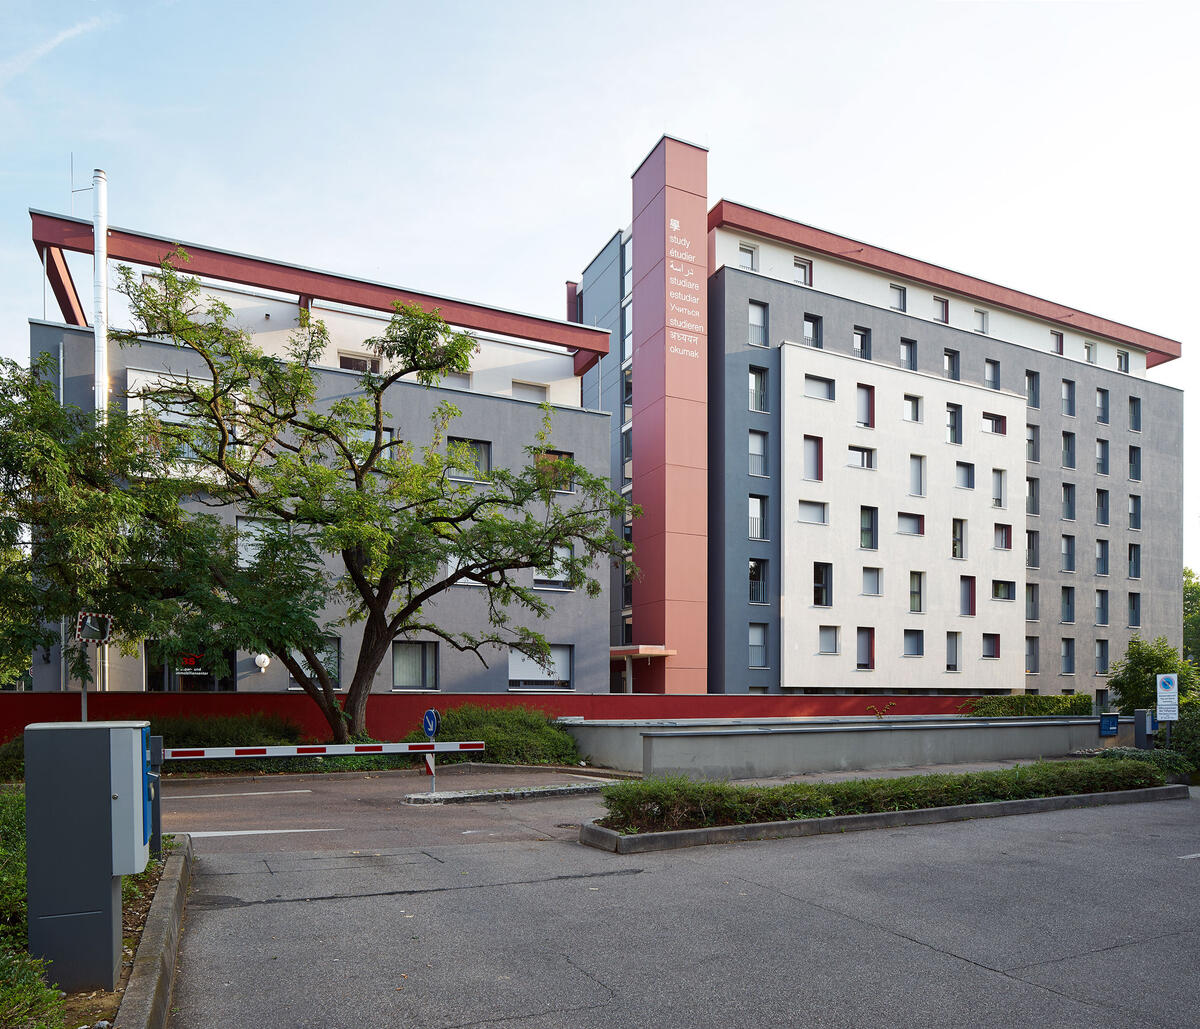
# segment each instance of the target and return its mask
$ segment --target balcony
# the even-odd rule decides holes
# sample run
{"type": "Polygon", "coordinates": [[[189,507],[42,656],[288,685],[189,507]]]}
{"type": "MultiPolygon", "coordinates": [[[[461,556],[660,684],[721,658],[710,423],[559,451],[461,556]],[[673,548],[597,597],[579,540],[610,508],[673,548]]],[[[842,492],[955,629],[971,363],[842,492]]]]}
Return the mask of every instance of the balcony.
{"type": "Polygon", "coordinates": [[[757,580],[751,579],[749,582],[749,603],[754,604],[765,604],[768,602],[767,597],[767,588],[765,580],[757,580]]]}

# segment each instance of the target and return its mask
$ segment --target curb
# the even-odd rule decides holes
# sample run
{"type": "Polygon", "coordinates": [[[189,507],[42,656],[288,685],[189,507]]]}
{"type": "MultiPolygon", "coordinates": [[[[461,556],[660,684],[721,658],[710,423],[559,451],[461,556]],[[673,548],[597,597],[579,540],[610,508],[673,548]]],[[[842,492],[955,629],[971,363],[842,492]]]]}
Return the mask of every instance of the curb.
{"type": "Polygon", "coordinates": [[[808,836],[911,825],[919,825],[1111,805],[1182,799],[1190,797],[1186,784],[1141,789],[1049,797],[831,817],[624,835],[591,822],[581,825],[579,839],[581,844],[620,854],[647,853],[720,843],[808,836]]]}
{"type": "MultiPolygon", "coordinates": [[[[206,775],[187,775],[173,770],[163,776],[164,783],[221,783],[230,784],[262,782],[273,779],[286,779],[290,781],[315,781],[385,776],[422,778],[427,774],[423,768],[390,769],[324,772],[275,772],[254,774],[206,775]]],[[[483,762],[455,762],[438,765],[438,775],[496,770],[501,771],[536,771],[555,772],[612,779],[641,779],[641,773],[600,768],[596,766],[491,764],[483,762]]]]}
{"type": "Polygon", "coordinates": [[[164,871],[147,917],[130,976],[114,1024],[114,1029],[165,1029],[168,1020],[184,912],[194,859],[190,836],[176,833],[176,840],[184,840],[183,847],[167,857],[164,871]]]}
{"type": "Polygon", "coordinates": [[[598,782],[534,787],[516,787],[486,790],[443,791],[406,795],[403,802],[408,805],[435,805],[477,802],[531,800],[556,797],[599,793],[608,782],[598,782]]]}

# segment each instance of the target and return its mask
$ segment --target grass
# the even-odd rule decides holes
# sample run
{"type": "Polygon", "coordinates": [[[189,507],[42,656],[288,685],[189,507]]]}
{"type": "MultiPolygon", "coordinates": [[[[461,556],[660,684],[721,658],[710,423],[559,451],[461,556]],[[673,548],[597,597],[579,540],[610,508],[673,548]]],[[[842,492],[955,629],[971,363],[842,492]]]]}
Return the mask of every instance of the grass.
{"type": "Polygon", "coordinates": [[[743,786],[720,782],[695,782],[682,777],[623,782],[605,787],[602,794],[608,813],[598,824],[625,834],[837,816],[1144,788],[1164,784],[1164,773],[1149,763],[1127,760],[1088,759],[1079,761],[1043,762],[1002,770],[948,775],[942,774],[823,783],[795,783],[772,786],[743,786]]]}

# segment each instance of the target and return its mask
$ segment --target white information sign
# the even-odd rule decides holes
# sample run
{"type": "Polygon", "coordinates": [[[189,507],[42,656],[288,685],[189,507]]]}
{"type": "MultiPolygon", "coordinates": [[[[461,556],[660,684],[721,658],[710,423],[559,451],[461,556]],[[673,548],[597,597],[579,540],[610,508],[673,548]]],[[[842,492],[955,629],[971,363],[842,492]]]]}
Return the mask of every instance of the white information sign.
{"type": "Polygon", "coordinates": [[[1173,721],[1178,720],[1178,677],[1172,673],[1157,675],[1157,716],[1159,721],[1173,721]]]}

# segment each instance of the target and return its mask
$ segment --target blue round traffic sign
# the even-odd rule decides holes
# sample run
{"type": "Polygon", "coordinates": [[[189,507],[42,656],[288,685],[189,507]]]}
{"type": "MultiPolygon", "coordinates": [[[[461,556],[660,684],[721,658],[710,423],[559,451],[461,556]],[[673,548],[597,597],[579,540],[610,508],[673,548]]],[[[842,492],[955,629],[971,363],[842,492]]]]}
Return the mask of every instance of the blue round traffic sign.
{"type": "Polygon", "coordinates": [[[1160,685],[1162,689],[1167,690],[1173,689],[1174,685],[1173,677],[1165,676],[1161,680],[1160,685]]]}
{"type": "Polygon", "coordinates": [[[440,715],[436,709],[429,709],[424,713],[422,727],[425,734],[428,738],[433,739],[436,735],[440,727],[440,715]]]}

